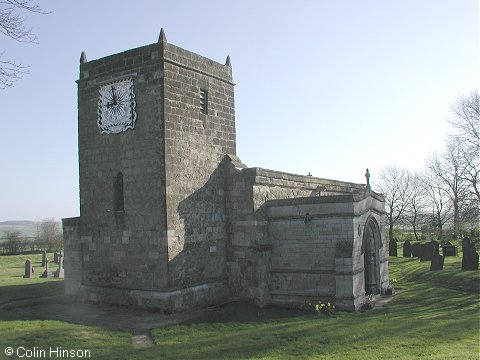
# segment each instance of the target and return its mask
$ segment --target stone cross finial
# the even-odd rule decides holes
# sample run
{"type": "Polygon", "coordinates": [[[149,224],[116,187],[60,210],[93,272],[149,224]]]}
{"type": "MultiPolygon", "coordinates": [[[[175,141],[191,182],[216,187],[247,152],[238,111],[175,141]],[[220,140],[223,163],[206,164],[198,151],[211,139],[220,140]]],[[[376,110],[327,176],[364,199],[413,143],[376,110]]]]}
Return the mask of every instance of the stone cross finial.
{"type": "Polygon", "coordinates": [[[371,189],[370,182],[370,173],[368,168],[367,167],[365,175],[366,181],[366,187],[369,191],[371,189]]]}

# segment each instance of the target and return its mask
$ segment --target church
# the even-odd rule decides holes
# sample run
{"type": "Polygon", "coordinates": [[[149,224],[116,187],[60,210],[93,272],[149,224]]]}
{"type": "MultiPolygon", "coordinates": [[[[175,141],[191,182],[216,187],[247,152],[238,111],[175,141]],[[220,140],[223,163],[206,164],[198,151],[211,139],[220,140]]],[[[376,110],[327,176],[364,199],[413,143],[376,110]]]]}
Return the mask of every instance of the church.
{"type": "Polygon", "coordinates": [[[63,219],[65,258],[65,293],[77,295],[83,301],[124,305],[158,310],[170,313],[237,300],[250,301],[260,306],[274,305],[300,308],[308,303],[331,302],[340,310],[356,311],[365,303],[370,294],[384,294],[389,285],[387,240],[384,235],[384,197],[371,190],[368,179],[366,185],[292,174],[245,165],[236,154],[234,87],[230,57],[222,64],[168,43],[163,28],[156,43],[91,61],[81,52],[78,88],[78,129],[80,217],[63,219]]]}

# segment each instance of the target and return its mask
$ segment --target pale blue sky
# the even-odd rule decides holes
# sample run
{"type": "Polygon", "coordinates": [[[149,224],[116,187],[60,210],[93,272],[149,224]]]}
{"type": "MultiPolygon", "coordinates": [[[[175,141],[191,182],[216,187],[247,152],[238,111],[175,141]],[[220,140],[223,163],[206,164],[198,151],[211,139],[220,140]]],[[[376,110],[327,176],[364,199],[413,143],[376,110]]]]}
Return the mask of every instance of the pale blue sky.
{"type": "Polygon", "coordinates": [[[169,42],[222,63],[231,55],[235,88],[237,135],[237,154],[245,164],[289,172],[363,183],[366,166],[370,168],[373,181],[381,168],[392,163],[414,170],[422,167],[425,157],[442,146],[450,104],[457,97],[478,87],[480,81],[479,60],[479,4],[477,0],[455,0],[235,1],[69,1],[53,0],[40,2],[44,9],[53,11],[48,16],[25,14],[27,22],[38,36],[39,45],[21,44],[0,36],[0,51],[6,50],[4,56],[30,65],[30,72],[11,89],[0,91],[0,172],[0,220],[57,218],[79,215],[78,193],[77,122],[76,83],[80,54],[83,49],[90,60],[156,42],[162,26],[169,42]]]}

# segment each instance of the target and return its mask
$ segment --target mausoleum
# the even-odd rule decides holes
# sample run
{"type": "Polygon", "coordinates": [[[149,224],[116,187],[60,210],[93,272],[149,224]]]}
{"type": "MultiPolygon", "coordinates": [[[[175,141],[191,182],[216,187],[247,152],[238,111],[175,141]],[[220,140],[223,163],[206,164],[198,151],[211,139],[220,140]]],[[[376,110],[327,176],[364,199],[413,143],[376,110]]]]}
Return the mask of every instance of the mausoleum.
{"type": "Polygon", "coordinates": [[[371,190],[367,176],[367,184],[358,184],[248,167],[236,155],[234,88],[230,58],[221,64],[168,43],[162,29],[157,43],[91,61],[82,52],[78,84],[78,121],[80,217],[63,219],[65,251],[64,272],[66,294],[79,294],[84,301],[129,305],[172,312],[238,300],[252,301],[260,305],[302,306],[309,302],[328,301],[345,310],[358,310],[370,294],[384,293],[388,286],[388,248],[384,233],[384,197],[371,190]]]}

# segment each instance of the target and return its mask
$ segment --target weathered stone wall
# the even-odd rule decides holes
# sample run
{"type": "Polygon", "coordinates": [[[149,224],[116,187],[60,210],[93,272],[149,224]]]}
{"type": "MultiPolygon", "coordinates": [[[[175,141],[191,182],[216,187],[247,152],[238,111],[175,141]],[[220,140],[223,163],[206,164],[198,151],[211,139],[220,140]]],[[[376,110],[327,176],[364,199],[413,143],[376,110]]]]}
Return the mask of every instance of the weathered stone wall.
{"type": "Polygon", "coordinates": [[[303,199],[295,199],[288,201],[273,201],[268,203],[269,231],[272,243],[272,281],[271,294],[273,303],[278,304],[302,305],[306,302],[317,303],[321,301],[334,301],[336,294],[336,277],[335,258],[336,246],[338,242],[352,241],[353,235],[353,206],[351,196],[329,196],[303,199]]]}
{"type": "Polygon", "coordinates": [[[272,271],[272,244],[268,217],[266,211],[265,204],[280,199],[291,199],[309,197],[318,202],[320,198],[328,195],[349,194],[363,190],[364,185],[292,174],[258,168],[248,168],[237,158],[229,161],[227,167],[229,175],[227,181],[227,199],[229,246],[227,253],[230,286],[233,294],[240,298],[253,299],[261,305],[270,303],[273,283],[290,281],[292,277],[284,276],[278,271],[272,271]]]}
{"type": "Polygon", "coordinates": [[[235,154],[235,135],[234,92],[230,66],[220,64],[208,59],[170,44],[164,43],[165,68],[164,72],[165,86],[165,147],[167,210],[169,285],[174,288],[190,286],[226,278],[226,232],[225,195],[224,191],[225,175],[220,164],[226,153],[235,154]],[[200,100],[200,88],[208,92],[207,114],[201,113],[200,100]]]}
{"type": "Polygon", "coordinates": [[[78,113],[80,192],[80,232],[83,249],[83,281],[85,285],[151,290],[167,287],[167,249],[165,217],[164,131],[163,118],[163,63],[161,59],[161,45],[154,44],[81,64],[78,85],[78,113]],[[97,115],[100,85],[128,76],[133,77],[137,117],[135,128],[118,134],[101,134],[97,125],[97,115]],[[115,185],[117,175],[120,171],[123,175],[124,195],[124,211],[115,211],[115,185]]]}
{"type": "Polygon", "coordinates": [[[76,294],[79,290],[82,282],[82,267],[83,259],[82,248],[80,240],[79,216],[74,218],[70,218],[62,219],[63,230],[64,248],[64,286],[65,294],[70,295],[76,294]]]}
{"type": "Polygon", "coordinates": [[[339,309],[356,311],[366,300],[365,295],[364,235],[366,226],[379,225],[373,232],[374,236],[375,264],[377,284],[381,293],[388,287],[388,268],[386,248],[382,233],[383,227],[383,197],[367,191],[355,194],[272,201],[268,202],[269,235],[272,243],[271,262],[271,301],[275,304],[289,304],[298,306],[308,302],[333,301],[339,309]]]}

